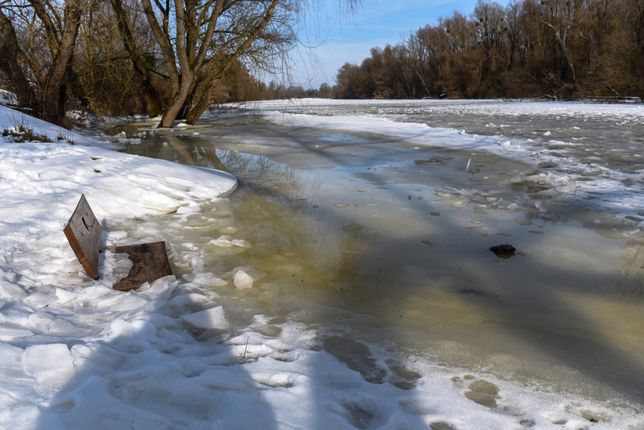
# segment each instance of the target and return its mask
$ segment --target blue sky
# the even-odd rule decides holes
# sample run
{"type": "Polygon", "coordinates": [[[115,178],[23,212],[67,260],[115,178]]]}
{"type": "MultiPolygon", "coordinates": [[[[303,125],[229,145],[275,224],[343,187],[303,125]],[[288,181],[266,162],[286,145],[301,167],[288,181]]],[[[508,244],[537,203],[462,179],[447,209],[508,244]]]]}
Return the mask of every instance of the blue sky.
{"type": "MultiPolygon", "coordinates": [[[[479,0],[363,0],[353,12],[348,9],[344,0],[310,0],[297,27],[300,42],[296,49],[290,52],[288,63],[290,71],[286,77],[282,78],[286,84],[300,85],[306,88],[317,88],[323,82],[335,84],[336,70],[346,62],[359,63],[368,55],[371,47],[398,43],[423,25],[436,24],[440,17],[448,17],[456,10],[466,15],[470,15],[479,0]]],[[[500,4],[507,4],[507,0],[500,0],[500,4]]]]}

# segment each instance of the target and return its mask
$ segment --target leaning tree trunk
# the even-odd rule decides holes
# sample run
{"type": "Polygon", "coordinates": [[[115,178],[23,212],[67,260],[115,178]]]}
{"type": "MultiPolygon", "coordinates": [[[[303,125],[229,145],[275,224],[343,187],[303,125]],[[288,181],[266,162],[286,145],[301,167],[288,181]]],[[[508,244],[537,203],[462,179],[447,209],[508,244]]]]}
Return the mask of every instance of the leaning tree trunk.
{"type": "Polygon", "coordinates": [[[147,114],[151,117],[156,117],[161,111],[160,94],[153,84],[150,71],[153,67],[148,58],[144,56],[136,46],[135,39],[132,33],[123,5],[122,0],[111,0],[112,7],[115,13],[120,34],[125,48],[134,66],[134,70],[141,82],[142,100],[147,114]]]}
{"type": "Polygon", "coordinates": [[[39,114],[44,119],[63,126],[65,119],[65,105],[67,97],[67,88],[66,84],[79,28],[82,9],[80,0],[70,0],[65,4],[64,17],[64,25],[60,39],[57,44],[57,47],[53,61],[52,67],[46,78],[44,89],[42,95],[42,101],[39,114]]]}
{"type": "Polygon", "coordinates": [[[242,42],[231,55],[226,58],[224,63],[218,71],[214,72],[213,70],[217,65],[216,60],[211,59],[210,63],[206,65],[203,72],[207,80],[205,87],[200,94],[195,94],[198,89],[197,87],[192,88],[193,96],[196,101],[189,111],[186,117],[188,124],[194,124],[210,105],[210,95],[212,86],[219,81],[251,46],[272,20],[277,7],[281,1],[277,0],[271,0],[271,3],[263,16],[255,26],[251,29],[242,42]]]}
{"type": "Polygon", "coordinates": [[[164,110],[159,128],[171,128],[173,125],[175,120],[184,107],[186,101],[189,97],[194,79],[192,73],[186,71],[182,71],[181,78],[181,85],[178,93],[170,106],[169,106],[164,110]]]}
{"type": "Polygon", "coordinates": [[[211,80],[205,84],[205,88],[202,89],[202,93],[198,96],[198,101],[191,106],[186,115],[186,124],[194,125],[204,112],[207,110],[211,103],[211,99],[210,95],[212,87],[215,81],[211,80]]]}

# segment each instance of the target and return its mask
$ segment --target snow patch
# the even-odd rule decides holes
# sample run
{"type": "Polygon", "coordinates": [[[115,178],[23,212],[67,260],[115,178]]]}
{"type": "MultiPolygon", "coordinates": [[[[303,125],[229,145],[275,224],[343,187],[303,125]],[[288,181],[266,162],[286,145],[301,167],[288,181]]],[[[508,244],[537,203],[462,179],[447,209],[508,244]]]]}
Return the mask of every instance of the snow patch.
{"type": "Polygon", "coordinates": [[[49,344],[47,345],[35,345],[27,347],[23,353],[22,359],[24,368],[27,374],[32,375],[39,389],[46,392],[52,392],[62,387],[73,374],[74,369],[72,357],[67,345],[61,344],[49,344]]]}

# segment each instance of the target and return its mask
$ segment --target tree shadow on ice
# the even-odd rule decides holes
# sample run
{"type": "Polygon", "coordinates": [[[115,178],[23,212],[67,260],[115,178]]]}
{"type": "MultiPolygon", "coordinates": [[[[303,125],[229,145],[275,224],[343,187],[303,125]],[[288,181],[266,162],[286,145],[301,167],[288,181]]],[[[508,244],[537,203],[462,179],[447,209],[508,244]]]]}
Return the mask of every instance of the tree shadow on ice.
{"type": "MultiPolygon", "coordinates": [[[[429,213],[441,206],[434,200],[409,200],[408,190],[403,187],[390,187],[376,174],[370,172],[365,178],[388,193],[403,206],[432,220],[431,245],[421,243],[418,239],[400,238],[379,232],[373,237],[366,229],[340,232],[347,242],[338,247],[352,257],[339,267],[343,288],[313,292],[284,288],[285,292],[313,302],[318,314],[310,318],[312,323],[323,321],[320,346],[330,354],[321,354],[310,364],[316,417],[310,428],[327,428],[332,424],[340,427],[375,428],[387,425],[391,405],[382,403],[381,399],[393,399],[389,381],[397,373],[363,342],[352,337],[355,333],[342,329],[361,317],[373,322],[375,338],[408,338],[414,336],[414,328],[401,323],[410,314],[421,312],[435,313],[437,318],[427,320],[424,329],[439,341],[472,342],[465,348],[475,351],[480,347],[487,359],[496,355],[515,354],[521,360],[521,351],[510,351],[494,337],[501,333],[528,347],[524,353],[529,355],[533,351],[542,354],[544,362],[579,371],[590,383],[605,386],[641,404],[642,396],[637,387],[644,386],[644,369],[637,353],[615,345],[602,322],[563,297],[564,292],[579,293],[584,297],[611,298],[610,280],[597,288],[586,288],[596,283],[598,273],[573,267],[563,268],[527,255],[505,262],[498,261],[487,249],[501,239],[464,233],[464,228],[446,217],[430,218],[429,213]],[[398,274],[402,269],[419,271],[430,282],[401,284],[398,274]],[[382,295],[370,298],[374,289],[399,285],[386,296],[386,304],[378,303],[382,295]],[[334,370],[338,361],[355,372],[351,378],[334,370]],[[460,315],[447,320],[440,319],[457,303],[460,315]],[[407,259],[410,247],[423,248],[415,261],[407,259]],[[401,256],[383,264],[382,254],[385,249],[389,255],[401,256]],[[468,247],[455,247],[454,243],[465,239],[468,247]],[[478,314],[478,318],[468,318],[469,313],[478,314]],[[375,317],[374,312],[386,310],[375,317]]],[[[300,211],[305,225],[321,219],[332,225],[323,229],[324,233],[354,221],[323,207],[312,210],[309,204],[271,184],[267,185],[258,177],[246,179],[246,185],[271,194],[278,205],[290,205],[300,211]],[[324,216],[315,215],[323,210],[324,216]]],[[[517,226],[511,218],[506,229],[516,236],[511,240],[520,250],[544,238],[520,233],[525,226],[517,226]]],[[[327,274],[317,279],[303,279],[302,283],[339,285],[336,278],[327,274]]],[[[271,218],[259,216],[245,221],[275,223],[271,218]]],[[[295,227],[293,219],[284,220],[284,231],[295,227]]],[[[412,417],[410,427],[422,426],[421,418],[412,417]]],[[[334,162],[341,162],[332,154],[323,156],[334,162]]],[[[359,163],[366,166],[374,160],[366,159],[359,163]]],[[[411,389],[407,396],[414,399],[415,393],[411,389]]]]}
{"type": "MultiPolygon", "coordinates": [[[[381,354],[363,341],[354,340],[352,334],[336,331],[344,318],[357,318],[352,313],[340,308],[329,295],[330,280],[321,274],[314,280],[309,275],[300,280],[292,270],[302,255],[310,255],[309,243],[298,233],[314,227],[305,225],[312,220],[284,215],[284,206],[298,212],[307,201],[297,197],[299,184],[294,176],[287,169],[262,157],[239,156],[232,152],[216,154],[213,148],[205,148],[198,145],[189,149],[180,140],[165,136],[173,148],[181,148],[180,154],[192,154],[189,164],[198,163],[210,166],[225,165],[228,170],[239,174],[241,184],[235,197],[237,217],[242,225],[259,227],[251,232],[243,231],[237,232],[254,245],[240,258],[236,256],[222,256],[217,263],[219,272],[229,270],[241,262],[266,273],[258,289],[240,293],[229,300],[230,307],[242,307],[248,321],[257,312],[271,310],[270,315],[292,315],[302,311],[311,313],[311,319],[304,318],[316,327],[318,338],[315,348],[324,349],[308,355],[306,386],[294,387],[293,392],[302,389],[309,391],[292,401],[302,402],[303,407],[288,413],[287,417],[278,417],[278,421],[301,428],[371,428],[394,427],[411,429],[428,427],[422,416],[401,411],[395,399],[413,404],[417,394],[413,389],[420,376],[412,370],[408,369],[396,353],[381,354]],[[302,284],[307,284],[310,293],[301,291],[302,284]],[[285,265],[284,274],[279,274],[279,264],[285,265]],[[282,254],[298,255],[281,259],[282,254]],[[327,326],[319,321],[335,321],[327,326]],[[277,266],[278,271],[271,271],[272,266],[277,266]],[[266,249],[266,243],[270,243],[270,249],[266,249]]],[[[286,369],[299,365],[286,363],[278,367],[286,369]]],[[[350,272],[352,263],[346,263],[343,270],[350,272]]],[[[352,243],[346,243],[347,250],[352,247],[352,243]]]]}
{"type": "MultiPolygon", "coordinates": [[[[71,379],[61,386],[42,411],[36,428],[44,430],[61,429],[248,429],[256,428],[271,429],[276,427],[274,412],[262,395],[262,385],[254,380],[243,365],[248,359],[241,346],[235,340],[221,306],[215,306],[216,298],[211,291],[212,276],[204,273],[188,274],[178,281],[173,276],[162,278],[131,293],[124,293],[111,290],[111,284],[128,272],[127,256],[106,251],[103,255],[103,277],[90,285],[86,283],[75,299],[66,304],[70,312],[86,313],[88,320],[100,321],[101,332],[68,343],[74,368],[71,379]]],[[[171,259],[179,259],[173,245],[172,231],[164,237],[170,246],[171,259]]]]}
{"type": "MultiPolygon", "coordinates": [[[[598,394],[606,388],[640,404],[644,403],[640,386],[644,386],[644,368],[641,348],[624,348],[625,344],[619,345],[612,337],[623,332],[626,338],[640,335],[627,322],[619,323],[615,313],[611,314],[610,303],[619,300],[620,292],[615,290],[615,285],[630,295],[642,287],[633,284],[642,280],[633,274],[641,264],[635,261],[625,275],[598,273],[594,268],[572,264],[562,268],[554,258],[544,259],[528,255],[506,262],[500,261],[487,249],[498,241],[511,240],[521,249],[537,247],[543,237],[525,232],[531,227],[517,225],[512,217],[498,232],[512,231],[515,239],[494,238],[465,232],[464,226],[455,224],[446,217],[432,218],[428,215],[438,207],[427,199],[410,201],[409,187],[393,187],[373,172],[364,173],[365,179],[380,187],[409,209],[435,221],[439,228],[432,230],[430,247],[407,239],[402,240],[379,233],[376,240],[367,239],[367,245],[349,250],[355,260],[354,279],[343,279],[348,288],[337,293],[358,301],[369,301],[368,296],[381,285],[399,285],[387,298],[393,324],[399,312],[403,315],[408,302],[436,288],[440,293],[437,300],[449,295],[450,301],[461,302],[461,311],[482,313],[481,324],[495,327],[520,344],[527,345],[525,354],[534,349],[541,355],[544,367],[553,360],[558,365],[581,373],[587,386],[594,384],[598,394]],[[433,284],[400,286],[399,273],[404,266],[416,267],[426,278],[439,280],[433,284]],[[616,326],[608,328],[598,314],[593,315],[592,305],[599,301],[607,301],[606,313],[616,326]],[[409,247],[425,247],[420,260],[409,261],[409,247]],[[401,256],[383,264],[382,258],[383,250],[388,250],[387,255],[401,256]],[[568,299],[566,295],[584,297],[584,306],[568,299]],[[463,239],[469,243],[466,249],[453,245],[463,239]],[[468,274],[455,276],[464,269],[468,274]]],[[[347,220],[338,220],[338,214],[327,214],[321,218],[336,219],[331,224],[347,226],[347,220]]],[[[509,345],[499,345],[497,353],[522,354],[507,349],[509,345]]],[[[475,329],[454,319],[453,324],[465,330],[475,329]]],[[[361,235],[363,243],[368,232],[364,230],[346,234],[361,235]]],[[[494,346],[486,345],[490,356],[495,355],[494,346]]],[[[337,268],[346,272],[348,267],[345,263],[337,268]]],[[[479,343],[474,334],[471,338],[473,344],[479,343]]],[[[435,309],[435,305],[427,303],[429,309],[435,309]]],[[[324,156],[335,161],[334,155],[324,156]]],[[[392,336],[407,336],[401,332],[392,336]]],[[[418,307],[409,311],[422,311],[418,307]]],[[[444,322],[435,320],[437,326],[444,322]]],[[[524,374],[534,374],[528,369],[524,374]]],[[[597,396],[606,398],[609,394],[597,396]]]]}
{"type": "MultiPolygon", "coordinates": [[[[332,260],[314,268],[306,262],[317,260],[315,248],[325,246],[306,233],[316,229],[315,215],[298,216],[310,202],[298,197],[300,184],[289,170],[264,158],[238,156],[233,153],[223,153],[220,161],[236,173],[242,171],[235,209],[241,224],[260,228],[238,232],[253,244],[240,260],[264,273],[260,287],[233,299],[247,307],[255,306],[279,319],[285,316],[315,328],[317,339],[313,348],[319,350],[307,355],[306,375],[308,392],[299,399],[306,407],[292,415],[301,415],[292,422],[300,423],[300,428],[322,429],[333,428],[409,428],[428,428],[423,416],[400,410],[399,402],[415,403],[417,394],[414,389],[421,375],[406,367],[405,359],[395,352],[379,349],[376,345],[381,339],[357,339],[355,332],[343,330],[343,322],[362,318],[373,321],[373,316],[359,315],[345,308],[338,302],[333,285],[346,281],[346,288],[352,288],[350,280],[353,263],[347,258],[337,264],[342,280],[334,279],[338,274],[335,270],[328,273],[320,269],[337,265],[332,260]]],[[[339,246],[338,253],[358,251],[354,248],[355,241],[350,240],[339,246]]],[[[313,213],[325,212],[329,209],[318,207],[313,213]]]]}

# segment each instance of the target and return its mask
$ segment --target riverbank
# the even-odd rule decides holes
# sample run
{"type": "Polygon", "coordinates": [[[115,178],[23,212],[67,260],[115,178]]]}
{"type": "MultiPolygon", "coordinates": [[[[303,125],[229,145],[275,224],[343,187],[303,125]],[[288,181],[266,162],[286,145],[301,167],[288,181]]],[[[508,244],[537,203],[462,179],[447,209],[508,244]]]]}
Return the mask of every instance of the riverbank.
{"type": "MultiPolygon", "coordinates": [[[[324,260],[322,267],[350,274],[362,273],[361,254],[374,256],[392,243],[389,239],[401,240],[394,253],[443,248],[465,236],[451,237],[449,225],[436,225],[437,230],[448,228],[443,239],[416,235],[426,219],[455,222],[467,221],[474,230],[455,225],[470,236],[472,253],[481,245],[484,257],[495,258],[486,248],[481,223],[494,235],[496,231],[484,214],[476,214],[477,224],[462,209],[495,195],[458,195],[453,178],[463,176],[464,153],[453,153],[451,161],[395,143],[390,158],[408,157],[424,177],[445,180],[444,184],[419,185],[406,168],[409,163],[367,162],[391,140],[361,142],[357,135],[302,130],[290,135],[282,129],[255,129],[242,122],[235,127],[180,129],[161,135],[149,146],[166,158],[242,171],[240,190],[229,198],[216,197],[231,190],[236,182],[230,176],[80,145],[81,136],[69,135],[76,143],[0,143],[0,197],[1,342],[0,425],[7,428],[69,429],[78,428],[385,428],[480,429],[548,428],[639,429],[643,416],[637,404],[621,399],[598,401],[582,394],[556,392],[546,386],[498,377],[492,372],[463,368],[432,360],[424,347],[414,350],[367,340],[352,330],[357,324],[396,333],[369,314],[352,312],[340,304],[371,297],[371,291],[356,289],[358,278],[342,278],[343,285],[334,282],[333,273],[308,272],[307,264],[345,251],[354,260],[324,260]],[[62,227],[82,191],[104,224],[106,246],[163,238],[169,243],[175,278],[165,278],[128,295],[110,290],[111,283],[128,270],[127,260],[106,250],[102,259],[104,278],[96,281],[85,278],[62,234],[62,227]],[[408,207],[407,228],[381,243],[373,234],[388,224],[374,217],[395,207],[408,207]],[[322,182],[314,175],[302,182],[302,174],[335,170],[329,166],[357,160],[348,171],[336,171],[338,182],[322,182]],[[238,268],[253,276],[254,288],[236,289],[238,268]],[[372,167],[395,173],[390,182],[377,184],[372,167]],[[304,153],[310,150],[319,154],[313,169],[304,153]],[[228,143],[228,149],[211,147],[214,136],[228,143]],[[187,146],[180,136],[201,141],[203,146],[187,146]],[[247,154],[243,150],[274,156],[275,147],[284,158],[247,154]],[[427,209],[440,204],[438,217],[427,209]],[[442,177],[434,167],[446,168],[442,177]]],[[[474,288],[484,294],[452,292],[444,275],[431,312],[453,308],[467,331],[478,324],[477,319],[458,312],[469,299],[480,305],[489,299],[485,286],[474,288]]],[[[419,289],[403,307],[391,307],[391,317],[429,311],[432,301],[419,289]]],[[[57,135],[56,129],[29,118],[37,133],[57,135]]],[[[519,215],[495,197],[511,224],[519,215]]],[[[496,269],[520,271],[523,263],[519,259],[516,266],[495,264],[496,269]]],[[[445,343],[458,356],[460,340],[445,343]]],[[[414,277],[414,257],[403,270],[414,277]]],[[[440,318],[431,323],[440,329],[440,318]]]]}

